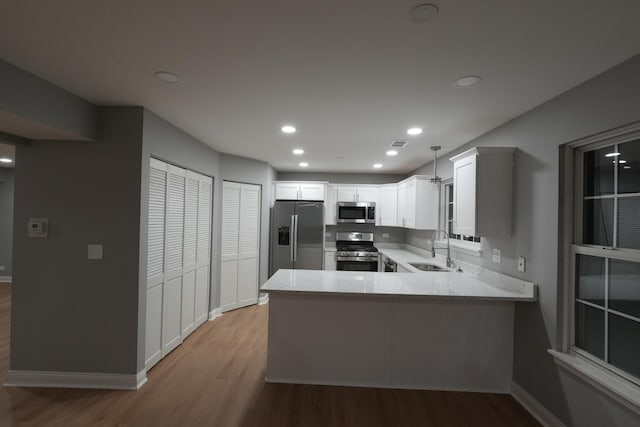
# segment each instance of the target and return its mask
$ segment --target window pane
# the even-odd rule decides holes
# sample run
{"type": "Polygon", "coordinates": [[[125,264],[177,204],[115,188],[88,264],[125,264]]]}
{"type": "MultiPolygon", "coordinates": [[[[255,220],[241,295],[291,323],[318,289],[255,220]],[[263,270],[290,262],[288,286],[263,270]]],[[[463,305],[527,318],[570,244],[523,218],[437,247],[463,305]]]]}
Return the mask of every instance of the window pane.
{"type": "MultiPolygon", "coordinates": [[[[610,260],[609,273],[609,307],[626,314],[640,318],[640,263],[630,262],[618,260],[610,260]]],[[[640,352],[637,357],[640,359],[640,352]]]]}
{"type": "Polygon", "coordinates": [[[639,378],[640,378],[640,322],[636,322],[613,314],[609,314],[609,363],[639,378]]]}
{"type": "Polygon", "coordinates": [[[599,305],[604,307],[605,289],[605,259],[586,255],[577,255],[576,260],[576,294],[577,298],[599,305]]]}
{"type": "Polygon", "coordinates": [[[595,200],[584,200],[583,227],[583,243],[607,246],[613,246],[613,213],[614,199],[599,199],[595,200]]]}
{"type": "Polygon", "coordinates": [[[640,193],[640,140],[618,145],[620,154],[619,158],[618,177],[618,194],[629,193],[640,193]]]}
{"type": "Polygon", "coordinates": [[[580,348],[601,359],[604,359],[604,311],[594,308],[585,305],[577,302],[575,316],[575,345],[580,348]]]}
{"type": "Polygon", "coordinates": [[[640,249],[640,197],[626,197],[618,199],[618,222],[617,247],[625,248],[640,249]]]}
{"type": "Polygon", "coordinates": [[[590,151],[584,153],[584,196],[594,196],[608,194],[613,194],[614,190],[614,163],[615,157],[606,157],[606,154],[615,152],[614,146],[602,148],[598,150],[590,151]]]}

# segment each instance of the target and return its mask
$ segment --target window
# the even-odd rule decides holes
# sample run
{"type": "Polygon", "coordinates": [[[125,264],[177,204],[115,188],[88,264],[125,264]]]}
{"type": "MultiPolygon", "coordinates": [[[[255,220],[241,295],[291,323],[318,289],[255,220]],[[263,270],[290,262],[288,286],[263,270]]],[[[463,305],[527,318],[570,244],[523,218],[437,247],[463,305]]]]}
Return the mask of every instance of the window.
{"type": "Polygon", "coordinates": [[[636,131],[573,148],[573,234],[568,265],[570,287],[569,298],[569,352],[587,359],[635,384],[640,385],[640,137],[636,131]]]}

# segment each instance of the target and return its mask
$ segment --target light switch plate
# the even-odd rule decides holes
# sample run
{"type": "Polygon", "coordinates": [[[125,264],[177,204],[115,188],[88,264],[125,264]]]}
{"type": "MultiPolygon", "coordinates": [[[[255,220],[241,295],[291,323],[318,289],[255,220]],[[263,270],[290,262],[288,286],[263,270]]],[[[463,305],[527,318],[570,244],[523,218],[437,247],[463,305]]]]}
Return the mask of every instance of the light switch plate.
{"type": "Polygon", "coordinates": [[[493,249],[493,254],[492,258],[493,262],[498,263],[502,262],[501,261],[501,251],[498,249],[493,249]]]}
{"type": "Polygon", "coordinates": [[[0,271],[4,271],[5,270],[5,266],[0,266],[0,271]]]}
{"type": "Polygon", "coordinates": [[[89,244],[88,247],[88,259],[93,260],[101,260],[103,257],[103,245],[101,244],[89,244]]]}
{"type": "Polygon", "coordinates": [[[382,237],[385,238],[389,238],[389,233],[382,233],[382,237]]]}
{"type": "Polygon", "coordinates": [[[521,272],[525,272],[526,262],[526,261],[525,257],[521,256],[518,259],[518,271],[521,272]]]}

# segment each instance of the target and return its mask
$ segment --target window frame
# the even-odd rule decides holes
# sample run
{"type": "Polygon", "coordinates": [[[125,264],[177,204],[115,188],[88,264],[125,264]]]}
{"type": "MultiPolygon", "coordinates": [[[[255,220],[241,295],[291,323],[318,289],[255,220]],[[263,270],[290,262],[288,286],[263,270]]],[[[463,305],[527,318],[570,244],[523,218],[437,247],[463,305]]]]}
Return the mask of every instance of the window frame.
{"type": "MultiPolygon", "coordinates": [[[[605,275],[608,275],[609,260],[620,260],[640,263],[640,249],[616,248],[617,238],[612,241],[613,247],[578,243],[582,242],[583,227],[584,153],[606,147],[633,141],[640,139],[640,121],[626,126],[604,132],[560,146],[560,184],[559,199],[560,203],[559,224],[559,264],[558,279],[563,288],[559,296],[558,307],[561,312],[558,318],[562,320],[562,333],[557,344],[564,354],[576,357],[581,360],[589,362],[592,367],[608,375],[613,375],[610,381],[599,381],[596,377],[601,375],[591,375],[586,371],[579,372],[618,395],[622,395],[611,385],[617,380],[621,380],[636,392],[640,390],[640,378],[618,368],[579,348],[575,344],[576,332],[575,328],[576,286],[576,261],[578,255],[589,255],[605,259],[605,275]]],[[[605,280],[604,334],[605,344],[605,359],[607,359],[609,339],[608,316],[610,312],[608,305],[608,276],[605,280]]],[[[614,193],[611,198],[618,199],[617,174],[617,163],[614,175],[614,193]]],[[[638,410],[640,403],[636,397],[622,396],[633,404],[634,410],[638,410]]],[[[617,236],[617,202],[614,206],[614,236],[617,236]]],[[[552,349],[551,352],[560,364],[566,364],[568,359],[559,356],[552,349]]],[[[637,193],[621,197],[637,197],[637,193]]],[[[578,362],[572,367],[577,368],[578,362]]]]}

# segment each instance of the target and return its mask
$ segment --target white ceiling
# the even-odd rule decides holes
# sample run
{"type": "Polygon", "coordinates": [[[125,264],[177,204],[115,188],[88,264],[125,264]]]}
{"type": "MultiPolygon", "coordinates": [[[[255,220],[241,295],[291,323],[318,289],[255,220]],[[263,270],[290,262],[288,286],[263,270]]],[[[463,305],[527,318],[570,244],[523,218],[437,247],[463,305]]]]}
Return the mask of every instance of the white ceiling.
{"type": "Polygon", "coordinates": [[[371,171],[372,163],[383,162],[382,172],[409,172],[432,158],[428,146],[441,144],[447,152],[640,52],[640,2],[620,0],[515,1],[511,0],[435,0],[441,14],[429,24],[419,25],[409,22],[408,11],[420,1],[396,0],[329,0],[317,1],[285,0],[194,0],[178,2],[174,0],[48,1],[23,0],[3,3],[0,19],[0,57],[99,105],[143,105],[219,151],[269,161],[277,170],[297,170],[300,159],[290,154],[293,147],[303,147],[312,171],[371,171]],[[395,158],[385,158],[384,152],[393,139],[408,139],[412,142],[395,158]],[[467,75],[481,75],[484,81],[471,89],[455,89],[454,79],[467,75]],[[153,71],[168,70],[180,75],[182,82],[173,86],[154,79],[153,71]],[[420,137],[406,137],[405,130],[417,124],[426,130],[420,137]],[[287,122],[299,128],[295,135],[283,135],[278,128],[287,122]]]}

